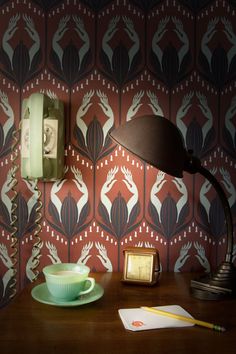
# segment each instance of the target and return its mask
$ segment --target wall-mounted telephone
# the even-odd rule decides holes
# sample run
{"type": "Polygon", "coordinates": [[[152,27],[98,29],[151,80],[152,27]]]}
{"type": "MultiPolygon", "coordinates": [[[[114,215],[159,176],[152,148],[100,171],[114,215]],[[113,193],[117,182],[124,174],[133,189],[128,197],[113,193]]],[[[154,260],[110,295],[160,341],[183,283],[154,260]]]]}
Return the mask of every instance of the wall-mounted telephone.
{"type": "Polygon", "coordinates": [[[64,109],[63,104],[60,100],[51,98],[41,93],[33,93],[31,96],[23,101],[22,112],[21,135],[21,174],[23,178],[32,179],[39,179],[45,181],[51,181],[63,178],[64,172],[64,109]]]}
{"type": "MultiPolygon", "coordinates": [[[[47,181],[54,181],[63,178],[64,174],[64,134],[65,130],[64,123],[64,109],[63,104],[60,100],[48,97],[42,93],[33,93],[28,98],[23,101],[22,109],[21,130],[21,174],[22,178],[36,180],[34,191],[37,192],[37,205],[35,217],[35,223],[34,236],[35,242],[33,246],[34,252],[31,261],[34,266],[31,266],[31,282],[37,278],[39,272],[36,268],[39,266],[40,253],[42,246],[42,242],[40,237],[42,216],[41,211],[42,207],[41,194],[37,184],[38,180],[47,181]]],[[[15,215],[13,238],[13,240],[17,229],[17,215],[15,215]]],[[[16,255],[17,249],[14,241],[14,258],[16,262],[16,255]]],[[[15,293],[15,288],[13,294],[15,293]]]]}
{"type": "Polygon", "coordinates": [[[64,109],[63,104],[60,100],[49,97],[41,93],[33,93],[31,96],[23,101],[22,110],[22,117],[19,129],[15,130],[12,135],[13,140],[12,149],[13,155],[11,173],[12,196],[11,201],[12,205],[11,210],[11,225],[12,229],[11,236],[11,246],[12,252],[10,256],[12,263],[11,271],[12,271],[10,298],[14,297],[17,291],[17,269],[19,241],[18,234],[18,204],[17,199],[18,193],[16,187],[18,181],[16,174],[19,167],[17,163],[18,151],[17,146],[19,142],[19,137],[18,133],[21,132],[21,174],[22,178],[35,180],[34,191],[37,192],[37,205],[35,217],[35,222],[34,237],[35,241],[32,249],[31,266],[31,281],[36,280],[39,273],[37,269],[39,264],[40,252],[43,244],[40,237],[41,227],[40,223],[42,218],[41,209],[42,209],[41,192],[38,187],[38,180],[47,181],[54,181],[63,178],[64,174],[64,137],[65,133],[64,120],[64,109]]]}

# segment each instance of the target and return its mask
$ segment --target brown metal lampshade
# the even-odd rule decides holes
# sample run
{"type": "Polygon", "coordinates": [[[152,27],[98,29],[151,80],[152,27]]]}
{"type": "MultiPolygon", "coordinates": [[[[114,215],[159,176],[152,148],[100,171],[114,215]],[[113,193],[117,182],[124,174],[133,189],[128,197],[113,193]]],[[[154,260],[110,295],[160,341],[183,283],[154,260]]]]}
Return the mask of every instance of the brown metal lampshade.
{"type": "Polygon", "coordinates": [[[183,144],[183,139],[177,128],[171,122],[164,118],[159,116],[149,115],[150,116],[138,117],[112,131],[110,135],[112,139],[137,156],[155,167],[175,177],[182,177],[186,158],[186,151],[183,144]]]}
{"type": "Polygon", "coordinates": [[[203,166],[198,158],[192,155],[192,151],[187,151],[184,146],[182,135],[178,128],[164,117],[153,115],[146,115],[148,116],[137,117],[114,130],[110,134],[111,138],[116,142],[141,159],[166,173],[176,177],[183,177],[183,171],[191,173],[201,173],[213,185],[222,203],[223,210],[225,215],[227,232],[227,247],[225,259],[220,265],[215,273],[203,277],[198,280],[191,280],[191,291],[194,296],[201,299],[212,300],[218,299],[229,296],[236,295],[236,269],[232,263],[233,245],[233,227],[231,211],[227,198],[223,189],[220,184],[213,175],[203,166]]]}

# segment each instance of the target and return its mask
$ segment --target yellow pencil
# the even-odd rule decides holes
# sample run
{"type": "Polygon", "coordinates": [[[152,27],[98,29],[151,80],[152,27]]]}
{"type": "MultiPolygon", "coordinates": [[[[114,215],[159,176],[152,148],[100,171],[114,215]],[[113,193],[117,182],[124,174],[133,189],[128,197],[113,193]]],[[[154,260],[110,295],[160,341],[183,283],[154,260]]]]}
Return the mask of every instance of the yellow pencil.
{"type": "Polygon", "coordinates": [[[175,319],[180,320],[194,324],[212,329],[216,331],[223,332],[226,330],[224,327],[214,324],[203,321],[188,317],[182,316],[184,315],[179,315],[165,311],[150,307],[141,307],[141,309],[160,315],[167,316],[175,319]]]}

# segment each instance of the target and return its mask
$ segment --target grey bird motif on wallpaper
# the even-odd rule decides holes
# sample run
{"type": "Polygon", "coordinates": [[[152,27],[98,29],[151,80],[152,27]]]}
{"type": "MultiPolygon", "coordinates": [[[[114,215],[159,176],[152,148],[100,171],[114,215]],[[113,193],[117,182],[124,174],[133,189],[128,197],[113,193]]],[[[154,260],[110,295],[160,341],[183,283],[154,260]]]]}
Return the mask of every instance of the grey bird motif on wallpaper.
{"type": "Polygon", "coordinates": [[[180,71],[183,60],[189,50],[189,41],[188,36],[187,36],[185,31],[184,30],[183,25],[181,20],[175,17],[171,17],[173,24],[174,22],[175,27],[174,31],[182,44],[182,45],[178,51],[178,60],[179,64],[178,71],[180,71]]]}
{"type": "Polygon", "coordinates": [[[144,95],[144,91],[142,90],[138,92],[133,96],[133,98],[132,103],[129,108],[127,113],[126,120],[127,121],[131,120],[137,113],[139,109],[142,105],[141,100],[144,95]]]}
{"type": "Polygon", "coordinates": [[[32,73],[35,72],[39,62],[41,53],[40,46],[40,37],[35,25],[34,21],[31,17],[26,14],[17,14],[11,17],[9,21],[8,26],[3,35],[2,42],[2,47],[5,58],[6,70],[13,80],[22,83],[31,77],[32,73]],[[27,46],[22,40],[14,49],[12,42],[14,36],[17,31],[19,31],[18,23],[21,18],[21,16],[25,24],[24,28],[27,33],[30,40],[31,45],[27,46]]]}
{"type": "Polygon", "coordinates": [[[175,229],[182,229],[184,221],[188,208],[188,192],[183,180],[180,178],[173,178],[172,181],[176,188],[180,194],[179,200],[174,201],[172,197],[169,195],[162,200],[159,199],[160,192],[166,182],[165,177],[165,173],[159,170],[156,176],[156,180],[152,186],[150,193],[149,211],[154,227],[160,232],[169,236],[173,233],[175,229]],[[168,213],[171,213],[173,219],[176,218],[171,227],[165,224],[168,219],[168,213]]]}
{"type": "Polygon", "coordinates": [[[198,107],[200,107],[201,111],[206,119],[206,121],[203,125],[201,129],[202,131],[202,144],[201,148],[203,149],[204,147],[206,138],[209,132],[212,128],[213,124],[213,116],[208,104],[206,96],[204,95],[200,92],[196,92],[196,95],[199,101],[198,107]]]}
{"type": "Polygon", "coordinates": [[[196,97],[198,101],[198,105],[205,119],[205,123],[201,126],[194,118],[188,126],[184,123],[184,118],[186,117],[189,110],[193,104],[193,100],[195,95],[194,92],[190,92],[183,97],[181,105],[178,110],[176,116],[176,123],[182,134],[184,139],[185,144],[188,149],[193,149],[195,154],[201,155],[205,152],[208,147],[209,143],[209,136],[213,129],[213,115],[210,109],[205,95],[198,91],[196,93],[196,97]],[[193,134],[196,137],[193,140],[193,134]],[[195,141],[194,146],[192,141],[195,141]]]}
{"type": "Polygon", "coordinates": [[[75,166],[71,166],[71,171],[73,172],[75,179],[74,177],[73,181],[76,185],[78,190],[80,191],[82,195],[81,196],[78,200],[76,205],[77,207],[78,214],[77,219],[77,223],[79,223],[81,211],[82,211],[84,207],[88,202],[88,189],[84,181],[83,180],[82,172],[77,168],[75,166]]]}
{"type": "Polygon", "coordinates": [[[223,32],[224,32],[227,38],[231,45],[231,46],[227,53],[228,66],[227,70],[229,71],[230,69],[231,63],[236,54],[236,35],[233,30],[233,27],[230,21],[229,21],[225,17],[221,18],[221,22],[224,24],[224,28],[225,27],[223,32]]]}
{"type": "Polygon", "coordinates": [[[105,208],[106,209],[109,220],[109,222],[112,222],[111,217],[112,202],[111,201],[107,195],[107,194],[112,188],[116,181],[115,177],[119,169],[116,165],[114,168],[108,171],[107,175],[106,180],[103,184],[102,189],[101,187],[100,198],[101,202],[105,208]]]}
{"type": "Polygon", "coordinates": [[[40,252],[43,246],[43,242],[41,242],[37,247],[33,247],[31,252],[31,256],[28,259],[28,260],[26,264],[26,275],[28,279],[32,282],[35,280],[38,274],[38,270],[35,270],[37,266],[39,263],[39,259],[42,255],[41,256],[40,252]]]}
{"type": "Polygon", "coordinates": [[[11,69],[13,70],[13,59],[14,51],[10,43],[9,42],[13,37],[18,28],[17,25],[18,22],[20,18],[20,16],[19,14],[15,14],[17,15],[11,17],[9,21],[7,30],[4,32],[2,40],[2,46],[5,53],[8,57],[10,64],[11,69]]]}
{"type": "Polygon", "coordinates": [[[209,47],[209,43],[216,31],[215,26],[216,28],[216,24],[219,22],[219,18],[212,18],[208,23],[207,30],[203,36],[201,42],[201,48],[202,52],[207,60],[210,70],[211,70],[212,53],[209,47]]]}
{"type": "Polygon", "coordinates": [[[12,219],[11,211],[12,207],[12,203],[11,199],[8,194],[9,190],[10,191],[14,184],[14,180],[12,178],[12,174],[14,169],[13,167],[9,169],[6,179],[1,189],[1,213],[6,224],[6,225],[11,223],[12,219]]]}
{"type": "Polygon", "coordinates": [[[120,84],[133,76],[134,71],[138,66],[140,64],[141,54],[140,37],[135,23],[132,18],[125,15],[121,16],[113,16],[110,20],[101,39],[102,44],[100,52],[100,58],[103,69],[109,74],[110,78],[120,84]]]}
{"type": "Polygon", "coordinates": [[[68,15],[61,18],[57,28],[53,35],[52,42],[52,48],[51,57],[54,68],[58,73],[61,78],[65,80],[69,84],[73,84],[79,76],[81,71],[83,68],[90,51],[90,39],[83,20],[80,16],[73,15],[73,16],[68,15]],[[69,24],[72,18],[74,23],[73,30],[78,34],[79,40],[74,44],[72,39],[63,49],[60,43],[62,42],[63,38],[67,32],[71,30],[69,24]],[[73,58],[73,61],[70,59],[73,58]]]}
{"type": "MultiPolygon", "coordinates": [[[[201,218],[204,219],[206,214],[208,223],[212,226],[211,231],[212,235],[216,238],[222,234],[224,227],[224,221],[220,218],[216,219],[214,210],[217,208],[217,200],[210,200],[207,196],[208,192],[212,187],[207,180],[201,185],[200,194],[200,203],[202,207],[201,210],[201,218]]],[[[223,178],[221,182],[224,186],[227,192],[228,197],[228,201],[231,208],[235,205],[236,199],[236,190],[231,180],[231,176],[227,170],[223,168],[220,168],[219,171],[223,178]]],[[[215,166],[210,172],[215,176],[218,170],[215,166]]]]}
{"type": "MultiPolygon", "coordinates": [[[[95,242],[95,246],[99,253],[99,254],[95,256],[99,259],[106,270],[108,272],[112,272],[113,268],[112,264],[108,256],[107,250],[105,246],[101,243],[99,242],[95,242]]],[[[83,246],[80,257],[78,258],[77,263],[81,263],[86,264],[88,261],[92,256],[90,253],[91,249],[93,248],[94,244],[93,242],[89,242],[83,246]]]]}
{"type": "Polygon", "coordinates": [[[124,182],[127,188],[131,194],[131,196],[127,202],[127,212],[128,210],[127,222],[131,221],[130,220],[130,216],[132,212],[133,209],[138,202],[139,192],[138,194],[138,189],[135,182],[134,183],[133,177],[131,171],[126,168],[124,166],[120,168],[124,176],[123,182],[124,182]]]}
{"type": "Polygon", "coordinates": [[[157,71],[162,78],[166,84],[171,86],[176,81],[178,81],[179,77],[183,75],[183,71],[186,71],[187,67],[186,62],[189,61],[190,50],[189,39],[182,22],[180,19],[174,16],[167,16],[159,21],[157,28],[153,35],[152,40],[152,50],[151,55],[155,71],[157,71]],[[166,35],[169,31],[173,31],[176,35],[180,44],[180,48],[175,48],[172,43],[170,43],[164,47],[161,42],[166,35]],[[171,21],[174,26],[174,30],[171,26],[171,21]],[[172,76],[170,78],[170,71],[172,76]]]}
{"type": "Polygon", "coordinates": [[[98,159],[103,157],[107,153],[107,149],[111,145],[110,139],[108,134],[114,125],[114,115],[113,111],[106,94],[100,90],[96,90],[96,95],[99,99],[100,102],[98,103],[107,119],[103,125],[98,121],[97,117],[94,117],[93,121],[87,124],[85,123],[87,113],[89,109],[93,104],[91,100],[94,95],[94,90],[90,90],[83,95],[82,103],[77,110],[76,119],[76,125],[74,129],[74,133],[79,145],[78,150],[82,153],[80,154],[87,156],[91,160],[95,162],[98,159]],[[95,149],[95,140],[97,144],[95,149]],[[96,135],[96,138],[93,136],[96,135]]]}
{"type": "Polygon", "coordinates": [[[53,50],[56,54],[58,58],[60,65],[61,70],[63,70],[63,56],[64,52],[62,48],[59,43],[59,42],[63,37],[65,33],[68,29],[66,26],[70,18],[70,16],[65,16],[60,19],[60,20],[57,28],[53,36],[52,42],[52,46],[53,50]]]}
{"type": "Polygon", "coordinates": [[[38,32],[36,31],[33,19],[25,14],[23,14],[23,18],[25,22],[26,26],[25,29],[33,42],[33,43],[29,50],[29,60],[30,58],[29,66],[29,70],[31,70],[32,63],[35,56],[38,51],[39,51],[40,47],[40,38],[38,32]]]}
{"type": "Polygon", "coordinates": [[[58,252],[56,246],[52,243],[48,241],[46,242],[46,246],[49,252],[49,254],[47,255],[53,264],[61,263],[61,260],[59,256],[58,257],[58,252]]]}
{"type": "Polygon", "coordinates": [[[80,71],[82,63],[86,55],[89,50],[90,46],[90,40],[87,32],[85,28],[83,20],[78,16],[72,16],[73,19],[75,23],[75,30],[83,44],[82,45],[78,50],[78,54],[79,62],[78,70],[80,71]]]}
{"type": "Polygon", "coordinates": [[[83,118],[88,111],[91,105],[92,105],[91,98],[92,98],[94,94],[94,90],[90,90],[84,94],[82,101],[82,103],[79,107],[77,111],[76,118],[76,124],[78,128],[81,132],[83,136],[84,141],[84,145],[88,146],[87,145],[87,132],[88,128],[83,118]]]}
{"type": "MultiPolygon", "coordinates": [[[[134,26],[132,19],[126,16],[122,16],[122,19],[124,23],[124,30],[127,34],[132,43],[131,46],[128,51],[128,66],[127,70],[130,71],[133,61],[140,48],[140,41],[137,33],[134,26]]],[[[110,70],[113,71],[114,69],[113,62],[113,58],[114,52],[110,44],[108,43],[111,41],[115,34],[118,30],[117,26],[120,20],[120,16],[114,16],[110,21],[108,25],[108,27],[102,39],[102,48],[108,60],[110,66],[110,70]]]]}
{"type": "MultiPolygon", "coordinates": [[[[182,246],[179,252],[179,255],[175,263],[174,267],[174,271],[176,272],[180,272],[182,268],[189,258],[190,256],[189,252],[192,247],[192,242],[188,242],[182,246]]],[[[210,272],[210,264],[206,256],[205,250],[203,246],[198,242],[194,242],[194,247],[198,253],[194,255],[198,260],[199,262],[205,270],[206,274],[210,272]]]]}
{"type": "Polygon", "coordinates": [[[192,242],[189,242],[183,245],[182,246],[179,252],[179,255],[175,263],[174,270],[176,272],[180,272],[181,270],[181,269],[186,262],[190,256],[188,253],[192,246],[192,242]]]}
{"type": "Polygon", "coordinates": [[[184,139],[185,144],[186,146],[187,134],[187,127],[183,120],[184,116],[185,117],[192,105],[192,103],[191,101],[194,95],[194,93],[193,92],[189,92],[189,93],[183,96],[182,102],[177,112],[176,119],[176,124],[177,126],[180,130],[184,139]]]}
{"type": "Polygon", "coordinates": [[[107,272],[111,272],[113,271],[113,267],[111,262],[108,256],[106,247],[102,244],[98,242],[96,242],[95,245],[98,251],[99,251],[99,255],[97,255],[102,264],[105,268],[107,272]]]}
{"type": "Polygon", "coordinates": [[[2,298],[4,298],[6,291],[7,288],[10,283],[10,281],[12,278],[14,274],[13,263],[11,258],[5,245],[1,243],[0,246],[0,258],[5,267],[7,268],[5,272],[2,277],[3,289],[2,298]]]}
{"type": "MultiPolygon", "coordinates": [[[[224,129],[226,129],[227,133],[227,134],[230,138],[230,140],[231,144],[227,144],[232,147],[231,150],[233,154],[235,154],[236,144],[236,129],[234,124],[233,123],[233,119],[236,113],[236,96],[234,96],[231,101],[228,109],[227,110],[225,117],[225,124],[224,129]]],[[[226,140],[228,140],[227,138],[226,140]]]]}
{"type": "MultiPolygon", "coordinates": [[[[18,225],[18,233],[19,237],[23,237],[24,232],[31,232],[35,227],[34,218],[37,205],[37,189],[35,191],[36,181],[32,181],[24,180],[24,182],[27,187],[27,189],[30,193],[30,197],[27,199],[22,196],[21,192],[18,192],[17,198],[18,202],[21,207],[21,213],[19,214],[18,225]]],[[[12,220],[12,202],[10,197],[8,193],[12,188],[14,184],[14,180],[12,177],[12,175],[14,168],[10,168],[7,174],[6,180],[5,180],[1,189],[0,214],[2,215],[5,227],[11,231],[10,224],[12,220]]]]}
{"type": "Polygon", "coordinates": [[[163,65],[162,61],[163,57],[163,52],[159,44],[159,43],[167,30],[166,27],[167,23],[168,23],[170,18],[168,17],[166,17],[159,21],[157,29],[152,39],[152,48],[153,52],[156,56],[158,60],[158,61],[162,71],[163,69],[163,65]]]}
{"type": "Polygon", "coordinates": [[[203,35],[201,41],[201,51],[200,64],[208,78],[221,88],[235,70],[236,42],[236,35],[233,30],[233,27],[230,21],[224,17],[213,17],[208,23],[206,31],[203,35]],[[218,48],[211,48],[211,42],[218,31],[222,31],[228,41],[224,41],[229,45],[224,47],[223,48],[223,43],[219,43],[218,48]],[[223,23],[224,29],[222,30],[220,24],[223,23]]]}
{"type": "Polygon", "coordinates": [[[102,218],[104,224],[101,224],[104,228],[108,230],[112,235],[116,235],[118,237],[122,237],[123,233],[128,230],[134,228],[134,223],[139,212],[139,198],[138,189],[132,175],[131,171],[124,166],[120,168],[124,178],[122,180],[131,194],[130,198],[126,201],[122,196],[120,191],[117,196],[112,202],[106,194],[112,189],[117,180],[114,178],[120,169],[116,166],[114,168],[108,171],[106,179],[101,189],[100,195],[99,212],[102,218]]]}
{"type": "MultiPolygon", "coordinates": [[[[112,272],[113,268],[112,264],[108,256],[106,247],[103,244],[99,242],[95,242],[95,246],[99,253],[99,254],[95,256],[100,260],[102,264],[105,268],[107,272],[112,272]]],[[[77,261],[77,263],[87,264],[88,260],[93,256],[90,254],[91,249],[93,248],[94,244],[93,242],[89,242],[82,247],[81,253],[77,261]]],[[[48,241],[47,243],[46,241],[46,246],[49,252],[49,254],[47,255],[53,264],[60,263],[61,263],[61,259],[58,255],[58,251],[56,246],[52,243],[48,241]]]]}
{"type": "MultiPolygon", "coordinates": [[[[50,225],[57,229],[57,231],[70,238],[76,233],[80,230],[85,227],[84,222],[89,212],[88,189],[85,182],[84,182],[82,174],[80,170],[72,165],[70,169],[74,176],[72,180],[75,185],[80,192],[80,196],[76,202],[70,191],[69,191],[66,197],[62,200],[58,197],[57,192],[58,194],[62,187],[67,181],[67,179],[62,179],[64,180],[54,182],[52,186],[50,194],[49,213],[52,215],[53,223],[48,219],[50,225]]],[[[69,168],[66,165],[65,170],[67,172],[69,168]]]]}
{"type": "Polygon", "coordinates": [[[54,206],[57,211],[58,218],[59,222],[62,222],[62,214],[61,216],[62,203],[61,199],[57,196],[57,194],[61,189],[63,185],[66,181],[66,179],[62,179],[64,180],[57,181],[53,183],[50,194],[50,198],[51,202],[54,206]]]}
{"type": "Polygon", "coordinates": [[[119,15],[111,19],[108,25],[108,27],[102,39],[102,48],[108,59],[111,70],[112,72],[113,70],[113,50],[109,43],[112,39],[114,35],[118,30],[117,25],[120,19],[119,15]]]}
{"type": "Polygon", "coordinates": [[[187,204],[188,198],[188,192],[186,186],[181,178],[176,178],[176,177],[172,180],[176,187],[178,191],[179,191],[181,196],[178,200],[176,204],[177,214],[176,221],[178,224],[180,216],[182,210],[185,206],[187,204]]]}
{"type": "Polygon", "coordinates": [[[210,265],[210,264],[206,256],[205,250],[203,246],[198,242],[194,242],[194,247],[197,251],[197,255],[195,255],[199,262],[205,270],[206,273],[209,273],[211,268],[210,265]]]}
{"type": "MultiPolygon", "coordinates": [[[[211,183],[210,184],[208,180],[204,180],[206,181],[202,184],[200,191],[200,202],[204,208],[206,212],[208,220],[208,223],[210,220],[210,210],[211,204],[206,195],[212,186],[211,183]]],[[[214,168],[209,171],[214,175],[216,174],[217,170],[218,169],[214,168]]]]}
{"type": "Polygon", "coordinates": [[[7,119],[3,125],[3,127],[0,123],[0,157],[1,157],[8,153],[11,147],[10,146],[11,141],[12,137],[12,133],[14,129],[14,112],[9,102],[8,95],[4,92],[0,90],[0,106],[2,109],[7,119]]]}
{"type": "Polygon", "coordinates": [[[0,105],[2,108],[7,117],[7,119],[2,128],[3,132],[3,140],[2,145],[5,145],[7,136],[9,133],[14,124],[14,113],[12,108],[10,104],[8,99],[8,95],[0,90],[0,105]]]}
{"type": "Polygon", "coordinates": [[[130,71],[134,58],[138,52],[140,48],[140,41],[137,33],[135,30],[134,25],[132,19],[125,16],[122,16],[123,21],[125,25],[124,31],[128,34],[129,39],[132,41],[132,44],[129,50],[128,49],[128,54],[129,62],[128,71],[130,71]]]}
{"type": "Polygon", "coordinates": [[[155,115],[164,116],[163,111],[160,105],[157,95],[153,92],[152,93],[149,89],[146,93],[150,100],[150,103],[147,104],[151,107],[152,111],[155,115]]]}
{"type": "Polygon", "coordinates": [[[158,216],[158,220],[161,220],[161,210],[162,204],[158,196],[158,194],[166,182],[165,177],[165,173],[159,170],[156,176],[156,180],[152,186],[150,194],[150,200],[153,206],[156,210],[158,216]]]}
{"type": "Polygon", "coordinates": [[[229,196],[228,195],[228,200],[230,207],[233,207],[236,201],[236,189],[231,179],[230,173],[225,169],[223,167],[219,169],[221,174],[223,178],[221,181],[225,188],[229,196]]]}
{"type": "Polygon", "coordinates": [[[28,223],[30,220],[30,216],[31,218],[32,211],[35,207],[37,203],[38,196],[38,192],[36,188],[37,184],[37,180],[28,180],[24,179],[25,184],[26,184],[28,189],[31,193],[31,197],[29,198],[27,202],[28,216],[28,223]]]}
{"type": "Polygon", "coordinates": [[[82,248],[80,256],[77,261],[77,263],[79,263],[86,264],[89,259],[91,258],[90,251],[93,247],[93,242],[88,242],[90,243],[85,244],[82,248]]]}
{"type": "MultiPolygon", "coordinates": [[[[5,274],[3,278],[4,292],[8,283],[12,276],[11,261],[10,257],[8,255],[6,247],[2,244],[0,244],[0,258],[4,263],[5,266],[8,266],[9,270],[5,274]]],[[[106,247],[100,242],[95,242],[95,246],[99,253],[96,257],[100,260],[102,264],[105,268],[107,272],[112,272],[113,268],[112,264],[108,256],[106,247]]],[[[32,271],[35,267],[35,263],[36,255],[35,253],[36,249],[32,248],[32,254],[29,258],[27,262],[26,269],[26,275],[29,280],[33,281],[35,277],[35,273],[32,271]]],[[[53,264],[61,263],[61,259],[58,255],[58,251],[56,245],[48,241],[46,242],[46,246],[50,254],[47,255],[53,264]]],[[[93,242],[88,242],[90,243],[84,245],[81,251],[81,254],[76,263],[81,263],[86,264],[88,260],[89,260],[91,256],[89,253],[93,246],[93,242]]],[[[40,246],[41,250],[43,246],[43,241],[40,246]]]]}
{"type": "MultiPolygon", "coordinates": [[[[136,115],[143,104],[142,102],[141,104],[141,99],[143,98],[145,91],[143,90],[141,90],[138,92],[133,96],[132,103],[128,109],[126,117],[126,121],[128,121],[130,120],[136,115]]],[[[157,95],[149,90],[145,92],[150,101],[148,104],[151,108],[154,114],[162,116],[164,116],[163,112],[159,103],[157,95]]]]}
{"type": "Polygon", "coordinates": [[[114,123],[114,114],[112,109],[109,103],[107,95],[99,90],[97,90],[96,93],[100,100],[99,106],[103,109],[102,110],[107,117],[107,119],[103,126],[102,125],[103,137],[103,146],[105,146],[105,143],[108,136],[108,134],[111,128],[113,127],[114,123]]]}

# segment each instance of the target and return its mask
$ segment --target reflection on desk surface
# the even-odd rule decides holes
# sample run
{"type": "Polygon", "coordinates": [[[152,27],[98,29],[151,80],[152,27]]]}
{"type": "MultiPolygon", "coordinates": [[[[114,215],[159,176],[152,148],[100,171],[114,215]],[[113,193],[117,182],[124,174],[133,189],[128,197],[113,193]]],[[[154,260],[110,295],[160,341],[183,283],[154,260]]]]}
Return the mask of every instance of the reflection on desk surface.
{"type": "Polygon", "coordinates": [[[68,353],[86,354],[91,353],[114,354],[139,353],[143,354],[160,353],[170,353],[193,354],[197,353],[218,354],[235,354],[236,340],[236,299],[216,301],[204,301],[193,298],[190,293],[190,281],[198,275],[187,273],[163,273],[157,285],[151,287],[131,284],[125,284],[121,281],[122,273],[91,273],[96,278],[96,283],[101,285],[104,290],[103,296],[95,302],[72,308],[57,307],[37,302],[31,295],[32,289],[45,280],[42,278],[35,283],[27,285],[25,289],[7,306],[0,310],[0,333],[1,353],[5,354],[12,353],[26,354],[31,353],[65,353],[65,348],[68,353]],[[181,306],[193,316],[205,321],[218,323],[226,327],[227,331],[223,333],[217,333],[208,329],[197,326],[182,328],[167,328],[137,332],[132,332],[125,329],[118,313],[118,309],[144,306],[164,306],[173,304],[181,306]]]}

